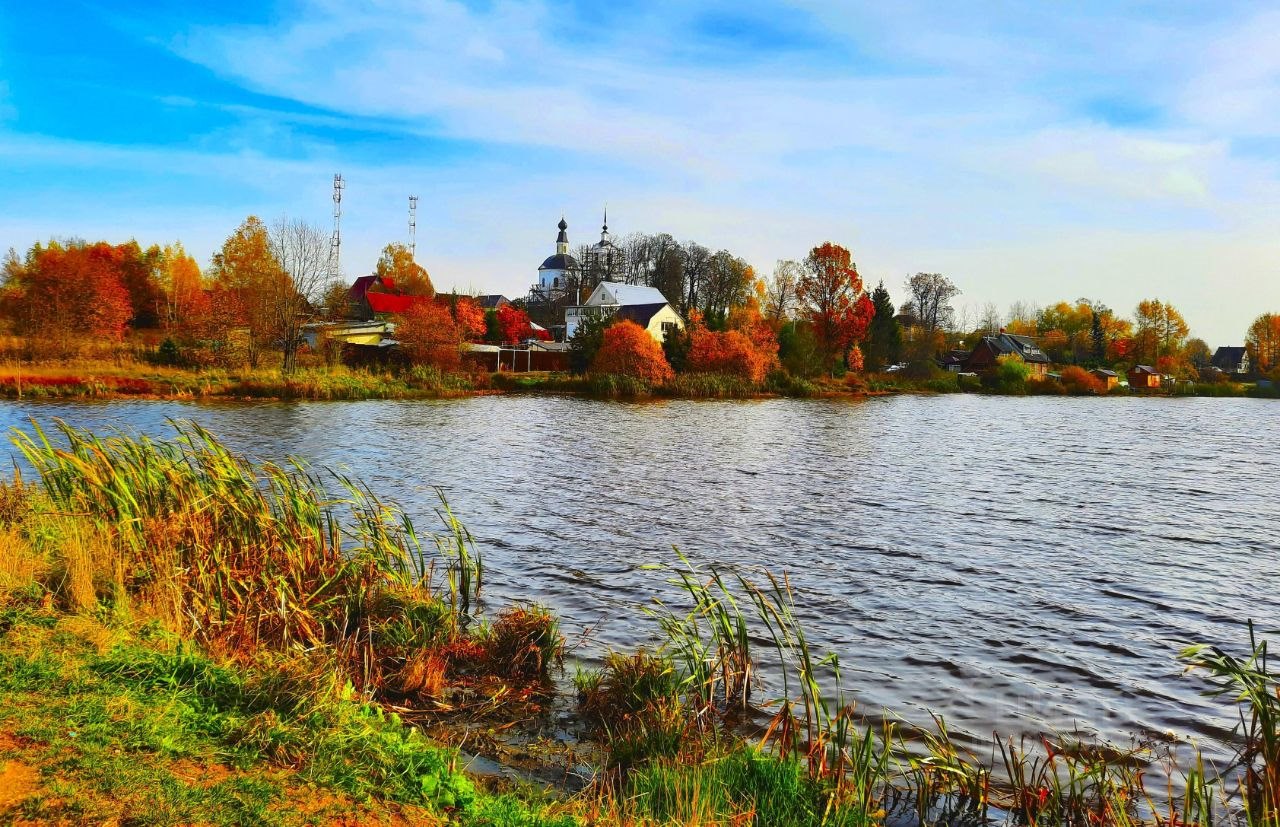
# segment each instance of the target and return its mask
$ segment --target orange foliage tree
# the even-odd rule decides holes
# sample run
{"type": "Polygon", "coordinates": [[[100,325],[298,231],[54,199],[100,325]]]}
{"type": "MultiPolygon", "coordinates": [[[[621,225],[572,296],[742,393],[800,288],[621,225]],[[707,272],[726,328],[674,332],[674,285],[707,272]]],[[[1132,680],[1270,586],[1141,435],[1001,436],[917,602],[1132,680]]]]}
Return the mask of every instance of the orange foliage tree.
{"type": "Polygon", "coordinates": [[[411,363],[429,365],[444,370],[456,370],[461,364],[461,333],[447,307],[436,302],[413,302],[396,320],[395,337],[402,352],[411,363]]]}
{"type": "Polygon", "coordinates": [[[1268,374],[1280,366],[1280,314],[1264,313],[1256,318],[1247,331],[1245,343],[1253,370],[1260,373],[1268,374]]]}
{"type": "Polygon", "coordinates": [[[661,347],[644,328],[629,320],[619,320],[604,330],[601,345],[591,366],[591,373],[624,375],[638,379],[652,386],[662,384],[672,379],[675,374],[666,359],[661,347]]]}
{"type": "Polygon", "coordinates": [[[1060,380],[1065,389],[1070,393],[1079,395],[1088,394],[1099,394],[1105,392],[1105,384],[1102,380],[1080,367],[1072,365],[1063,368],[1060,374],[1060,380]]]}
{"type": "Polygon", "coordinates": [[[128,292],[121,279],[121,266],[126,251],[103,242],[65,247],[55,242],[46,247],[36,244],[22,263],[12,257],[6,264],[6,310],[18,333],[40,339],[66,353],[76,340],[87,337],[119,342],[133,313],[128,292]]]}
{"type": "Polygon", "coordinates": [[[864,338],[875,310],[863,287],[863,283],[846,248],[828,242],[812,249],[804,261],[804,272],[797,288],[798,297],[817,340],[827,372],[833,372],[837,364],[846,357],[852,347],[864,338]]]}
{"type": "Polygon", "coordinates": [[[699,325],[690,331],[690,347],[688,355],[688,367],[691,372],[728,374],[755,382],[762,381],[770,368],[765,358],[744,334],[736,330],[716,332],[699,325]]]}
{"type": "Polygon", "coordinates": [[[464,341],[473,342],[483,341],[486,331],[485,312],[475,300],[464,297],[458,297],[453,303],[452,311],[454,320],[464,341]]]}

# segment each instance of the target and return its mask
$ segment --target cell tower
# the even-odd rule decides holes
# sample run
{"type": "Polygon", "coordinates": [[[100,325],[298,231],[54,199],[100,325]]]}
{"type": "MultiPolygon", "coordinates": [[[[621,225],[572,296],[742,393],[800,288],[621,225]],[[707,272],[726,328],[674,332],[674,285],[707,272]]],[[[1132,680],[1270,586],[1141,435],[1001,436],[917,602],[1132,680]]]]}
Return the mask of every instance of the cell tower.
{"type": "Polygon", "coordinates": [[[416,248],[416,210],[418,199],[417,195],[410,195],[409,198],[408,238],[411,255],[411,261],[415,260],[416,248]]]}
{"type": "Polygon", "coordinates": [[[331,276],[335,279],[340,278],[340,227],[342,192],[345,188],[345,183],[340,173],[334,175],[333,184],[333,232],[331,240],[330,260],[331,276]]]}

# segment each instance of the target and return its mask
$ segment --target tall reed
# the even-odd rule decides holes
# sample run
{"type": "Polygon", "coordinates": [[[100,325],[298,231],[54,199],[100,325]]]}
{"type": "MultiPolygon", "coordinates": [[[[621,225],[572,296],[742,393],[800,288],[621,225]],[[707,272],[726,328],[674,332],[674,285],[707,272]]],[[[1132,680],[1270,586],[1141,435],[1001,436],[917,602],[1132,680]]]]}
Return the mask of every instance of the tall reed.
{"type": "MultiPolygon", "coordinates": [[[[104,438],[57,421],[60,446],[37,425],[32,433],[16,432],[13,441],[39,475],[54,509],[93,526],[120,553],[123,588],[151,603],[173,606],[185,632],[215,650],[237,657],[262,648],[313,648],[329,644],[342,653],[355,683],[372,688],[381,680],[375,635],[388,592],[430,591],[431,570],[412,522],[399,507],[385,503],[365,487],[337,474],[329,484],[298,461],[255,464],[233,453],[197,424],[172,422],[177,438],[167,442],[118,434],[104,438]]],[[[470,563],[458,604],[465,612],[479,592],[478,563],[470,563]]]]}
{"type": "Polygon", "coordinates": [[[1179,655],[1189,669],[1207,671],[1212,688],[1206,692],[1212,697],[1227,697],[1236,704],[1239,721],[1236,730],[1241,742],[1237,766],[1240,771],[1239,792],[1250,827],[1275,827],[1280,824],[1280,676],[1270,669],[1268,641],[1258,639],[1252,621],[1248,623],[1249,639],[1249,654],[1241,659],[1214,646],[1201,644],[1188,647],[1179,655]]]}

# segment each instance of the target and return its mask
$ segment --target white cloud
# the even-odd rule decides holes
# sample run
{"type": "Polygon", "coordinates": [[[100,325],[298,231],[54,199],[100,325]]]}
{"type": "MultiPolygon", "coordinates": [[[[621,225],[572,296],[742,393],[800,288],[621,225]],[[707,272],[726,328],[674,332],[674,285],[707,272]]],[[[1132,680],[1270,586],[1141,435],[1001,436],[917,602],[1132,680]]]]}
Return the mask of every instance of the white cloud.
{"type": "Polygon", "coordinates": [[[1235,137],[1265,133],[1278,58],[1258,56],[1276,19],[1182,21],[1113,11],[1090,15],[1034,6],[981,13],[899,4],[850,11],[844,4],[797,4],[826,38],[820,49],[696,57],[703,46],[689,29],[691,6],[662,3],[623,23],[585,33],[556,6],[510,0],[475,9],[453,2],[302,3],[273,25],[200,28],[171,41],[176,52],[249,89],[321,108],[324,114],[281,114],[257,106],[223,105],[241,121],[187,149],[123,149],[34,138],[0,145],[28,164],[79,167],[125,178],[131,167],[186,180],[198,201],[202,186],[239,186],[208,244],[216,244],[246,212],[289,212],[327,222],[329,176],[340,168],[349,181],[344,258],[353,270],[369,265],[381,245],[403,233],[405,194],[422,195],[418,245],[443,283],[471,283],[514,294],[526,288],[561,210],[568,210],[575,241],[592,238],[600,203],[610,201],[616,230],[662,230],[742,253],[762,271],[828,238],[851,246],[867,277],[897,287],[906,272],[949,269],[970,298],[1073,298],[1085,292],[1126,308],[1132,294],[1160,295],[1206,308],[1196,323],[1209,338],[1228,338],[1256,308],[1206,303],[1205,284],[1280,305],[1270,288],[1275,249],[1260,240],[1273,232],[1280,187],[1275,161],[1239,156],[1235,137]],[[353,127],[466,142],[467,161],[418,167],[397,157],[356,162],[335,132],[353,127]],[[1125,125],[1089,109],[1093,99],[1117,100],[1153,116],[1125,125]],[[1219,41],[1201,54],[1194,45],[1206,30],[1219,41]]]}

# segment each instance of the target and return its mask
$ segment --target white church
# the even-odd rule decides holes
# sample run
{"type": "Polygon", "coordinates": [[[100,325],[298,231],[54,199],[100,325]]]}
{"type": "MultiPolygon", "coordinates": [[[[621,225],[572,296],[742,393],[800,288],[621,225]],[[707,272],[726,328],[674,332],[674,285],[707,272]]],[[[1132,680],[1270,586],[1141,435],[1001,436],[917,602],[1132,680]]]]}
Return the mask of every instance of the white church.
{"type": "MultiPolygon", "coordinates": [[[[686,323],[658,289],[615,281],[603,280],[597,283],[590,294],[581,305],[572,305],[565,308],[565,339],[571,338],[580,324],[588,318],[607,316],[629,319],[643,327],[657,342],[662,342],[669,329],[683,330],[686,323]]],[[[568,225],[563,216],[558,225],[555,253],[544,260],[538,269],[538,279],[535,289],[540,295],[551,298],[563,296],[583,277],[589,279],[596,274],[624,273],[624,252],[611,241],[606,215],[600,241],[587,250],[588,261],[580,262],[569,252],[568,225]]]]}

